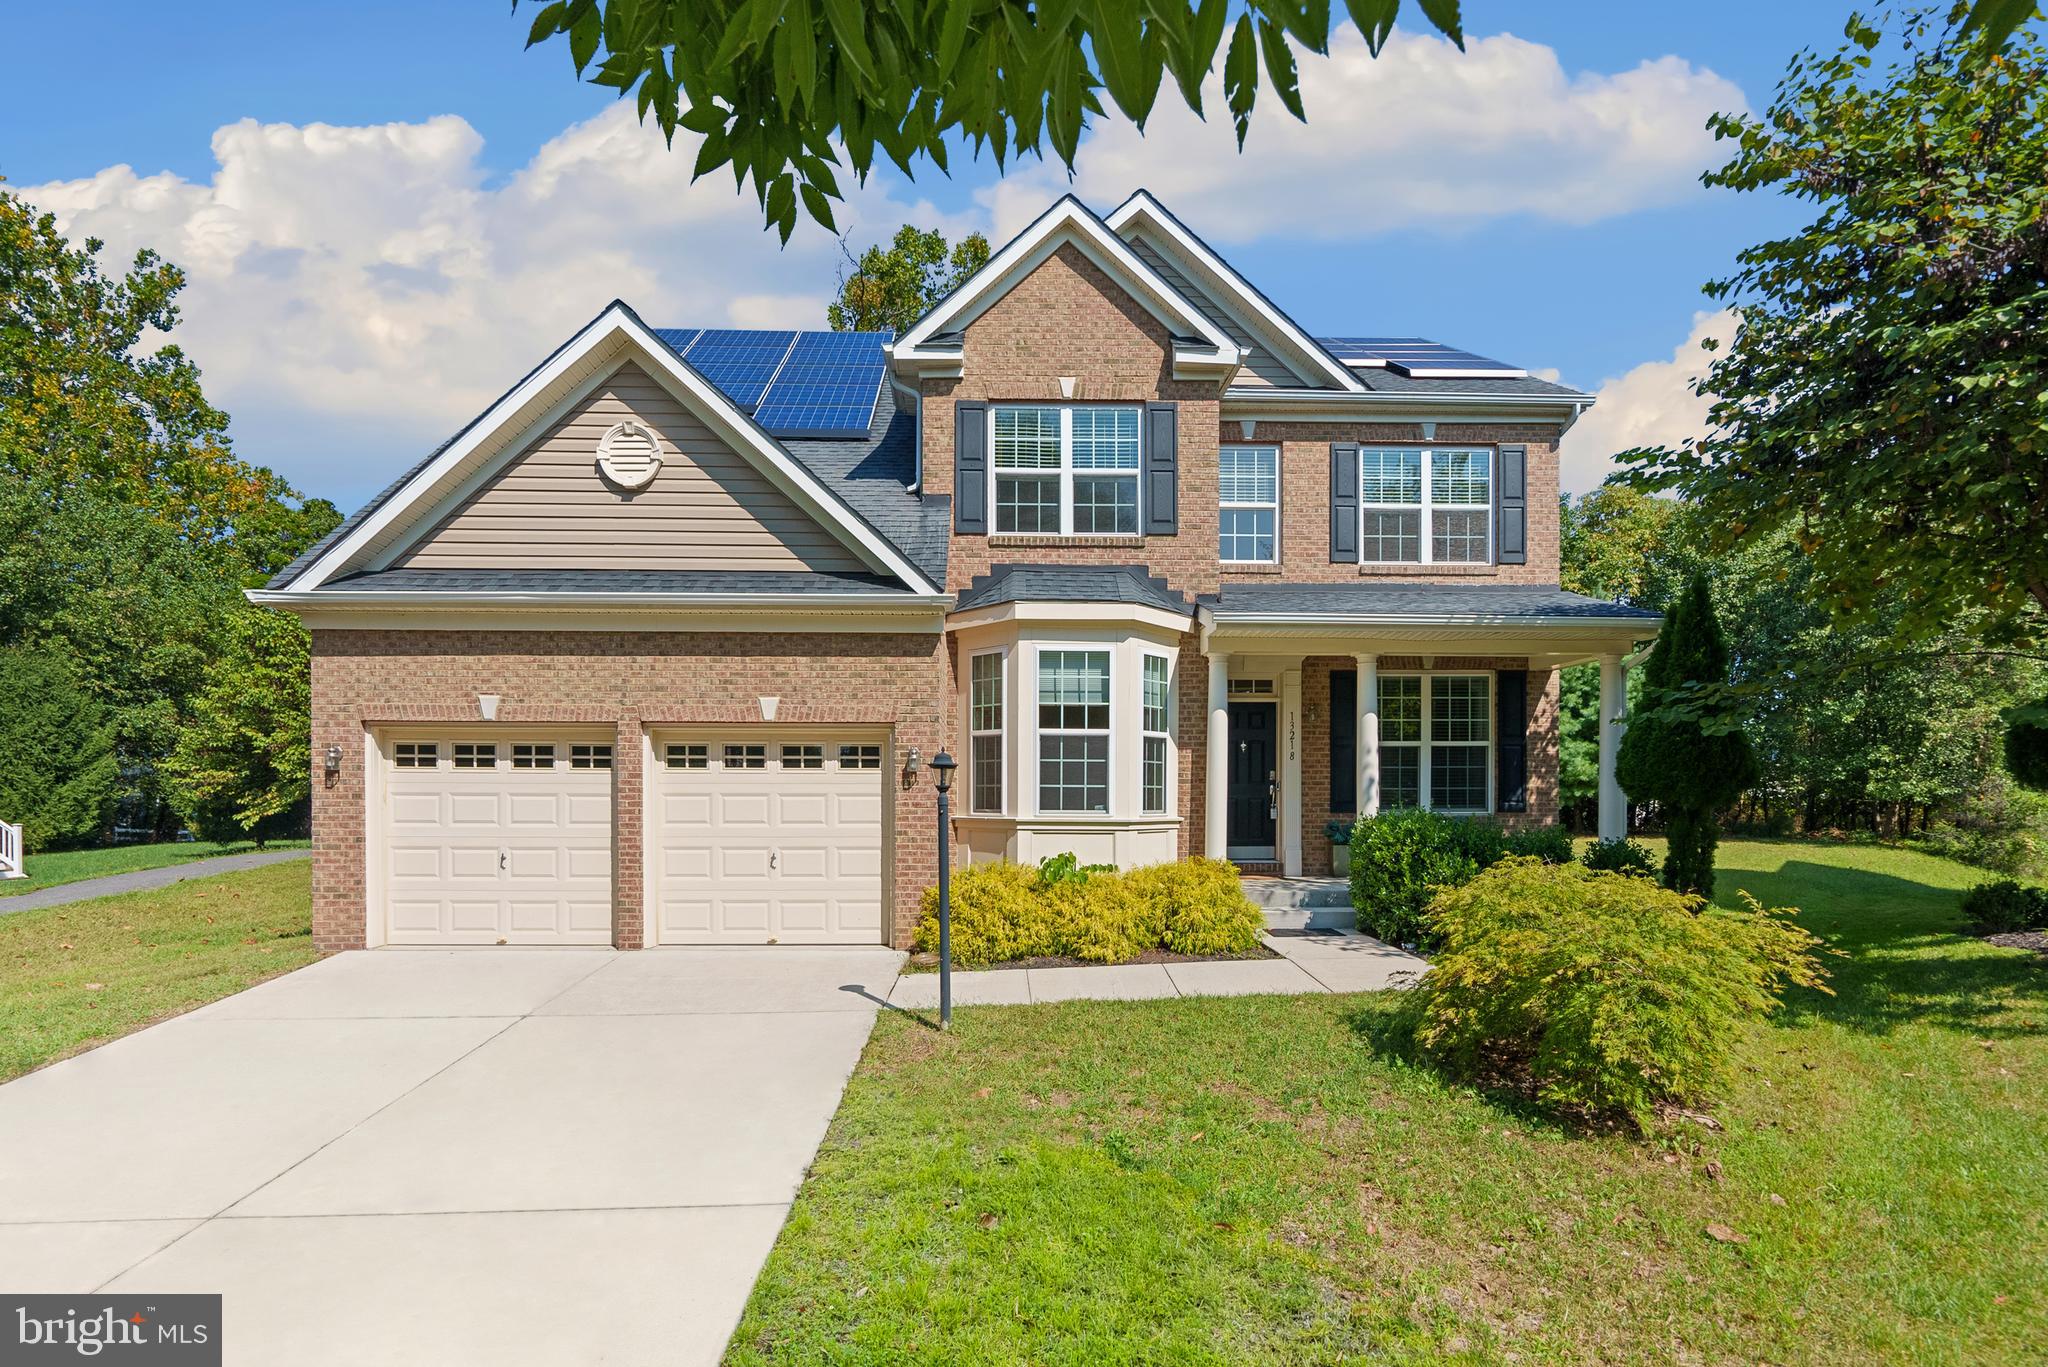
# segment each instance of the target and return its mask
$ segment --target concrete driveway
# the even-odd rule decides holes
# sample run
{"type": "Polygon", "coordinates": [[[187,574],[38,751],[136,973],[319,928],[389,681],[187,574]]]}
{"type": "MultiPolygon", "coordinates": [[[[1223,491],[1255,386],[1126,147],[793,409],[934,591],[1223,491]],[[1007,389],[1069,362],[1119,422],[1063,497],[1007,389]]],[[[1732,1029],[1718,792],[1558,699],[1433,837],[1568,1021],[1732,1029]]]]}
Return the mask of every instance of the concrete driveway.
{"type": "Polygon", "coordinates": [[[229,1363],[686,1363],[718,1360],[901,963],[893,950],[386,950],[346,953],[0,1087],[0,1287],[10,1291],[222,1292],[229,1363]]]}

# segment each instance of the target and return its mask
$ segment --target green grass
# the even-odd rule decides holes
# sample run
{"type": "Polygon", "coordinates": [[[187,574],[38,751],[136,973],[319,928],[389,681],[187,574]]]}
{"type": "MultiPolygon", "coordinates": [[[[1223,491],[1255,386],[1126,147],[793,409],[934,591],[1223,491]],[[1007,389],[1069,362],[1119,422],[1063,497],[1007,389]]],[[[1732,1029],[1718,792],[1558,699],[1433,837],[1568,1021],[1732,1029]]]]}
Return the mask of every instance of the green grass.
{"type": "MultiPolygon", "coordinates": [[[[43,888],[114,874],[164,867],[218,856],[254,852],[256,847],[248,841],[228,843],[198,841],[124,845],[107,848],[28,855],[25,864],[26,878],[0,881],[0,897],[18,895],[43,888]]],[[[266,849],[306,848],[309,842],[304,840],[270,841],[266,849]]]]}
{"type": "Polygon", "coordinates": [[[1450,1084],[1403,1060],[1392,994],[960,1009],[952,1035],[885,1012],[732,1344],[728,1362],[1283,1363],[1393,1360],[2037,1362],[2048,1322],[2048,959],[1983,945],[1957,933],[1956,892],[1984,875],[1933,857],[1865,846],[1737,841],[1722,847],[1722,900],[1746,887],[1771,905],[1801,905],[1805,923],[1849,954],[1834,961],[1836,997],[1802,991],[1744,1043],[1740,1088],[1717,1109],[1718,1131],[1691,1124],[1653,1141],[1575,1131],[1511,1101],[1450,1084]],[[1726,1226],[1745,1242],[1717,1242],[1707,1226],[1726,1226]]]}
{"type": "Polygon", "coordinates": [[[310,939],[310,867],[294,861],[119,896],[0,915],[0,1082],[88,1047],[241,990],[265,978],[302,966],[317,958],[310,939]]]}

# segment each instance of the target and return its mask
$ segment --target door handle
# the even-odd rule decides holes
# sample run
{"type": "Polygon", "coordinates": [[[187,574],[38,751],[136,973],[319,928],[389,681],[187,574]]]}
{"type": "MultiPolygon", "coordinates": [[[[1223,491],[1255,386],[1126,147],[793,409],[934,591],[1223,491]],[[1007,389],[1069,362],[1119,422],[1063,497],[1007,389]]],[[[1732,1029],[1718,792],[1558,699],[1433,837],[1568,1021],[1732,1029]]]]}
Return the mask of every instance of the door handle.
{"type": "Polygon", "coordinates": [[[771,850],[770,868],[775,871],[779,866],[779,850],[771,850]]]}
{"type": "Polygon", "coordinates": [[[501,848],[498,868],[502,871],[507,868],[508,859],[508,855],[507,851],[501,848]]]}

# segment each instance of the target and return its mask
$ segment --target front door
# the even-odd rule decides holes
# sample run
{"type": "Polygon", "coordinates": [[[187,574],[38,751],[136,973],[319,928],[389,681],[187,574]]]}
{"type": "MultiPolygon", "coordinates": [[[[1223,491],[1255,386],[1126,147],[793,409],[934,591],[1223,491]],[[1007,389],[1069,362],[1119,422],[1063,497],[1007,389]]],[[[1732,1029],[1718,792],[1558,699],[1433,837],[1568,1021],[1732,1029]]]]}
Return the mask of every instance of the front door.
{"type": "Polygon", "coordinates": [[[1229,767],[1227,844],[1229,857],[1240,860],[1271,860],[1275,856],[1276,748],[1276,704],[1271,702],[1232,702],[1229,706],[1229,767]]]}

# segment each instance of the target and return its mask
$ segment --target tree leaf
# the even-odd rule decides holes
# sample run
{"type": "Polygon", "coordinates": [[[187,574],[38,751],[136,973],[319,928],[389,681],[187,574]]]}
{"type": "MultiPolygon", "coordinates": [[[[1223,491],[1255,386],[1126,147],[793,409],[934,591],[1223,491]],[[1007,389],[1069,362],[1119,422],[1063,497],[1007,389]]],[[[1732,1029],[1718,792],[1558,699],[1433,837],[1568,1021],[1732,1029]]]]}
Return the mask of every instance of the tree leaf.
{"type": "Polygon", "coordinates": [[[1306,122],[1306,117],[1300,94],[1296,64],[1285,34],[1278,25],[1269,22],[1261,25],[1259,31],[1267,69],[1277,95],[1289,111],[1299,120],[1306,122]]]}
{"type": "Polygon", "coordinates": [[[1346,0],[1347,9],[1354,23],[1365,39],[1372,54],[1377,57],[1394,28],[1400,0],[1346,0]]]}
{"type": "Polygon", "coordinates": [[[567,8],[563,0],[556,0],[541,9],[530,27],[525,47],[530,48],[556,33],[567,8]]]}
{"type": "Polygon", "coordinates": [[[602,19],[597,9],[593,8],[574,23],[570,32],[571,56],[576,71],[580,76],[596,53],[602,31],[602,19]]]}
{"type": "Polygon", "coordinates": [[[1235,26],[1224,68],[1225,97],[1232,113],[1238,147],[1242,150],[1257,92],[1257,59],[1253,25],[1250,15],[1240,15],[1235,26]]]}
{"type": "Polygon", "coordinates": [[[829,231],[837,232],[829,199],[819,188],[805,181],[800,187],[801,196],[805,207],[813,219],[829,231]]]}

